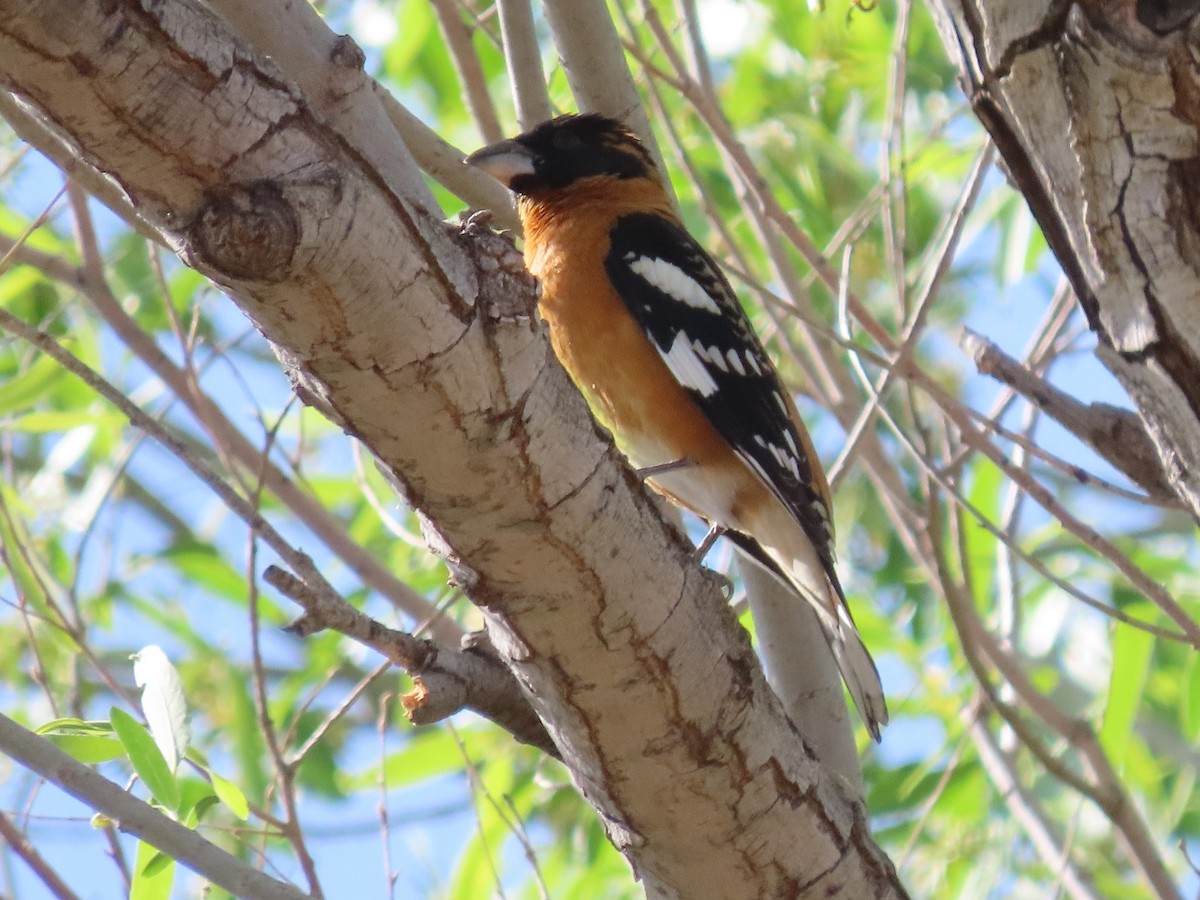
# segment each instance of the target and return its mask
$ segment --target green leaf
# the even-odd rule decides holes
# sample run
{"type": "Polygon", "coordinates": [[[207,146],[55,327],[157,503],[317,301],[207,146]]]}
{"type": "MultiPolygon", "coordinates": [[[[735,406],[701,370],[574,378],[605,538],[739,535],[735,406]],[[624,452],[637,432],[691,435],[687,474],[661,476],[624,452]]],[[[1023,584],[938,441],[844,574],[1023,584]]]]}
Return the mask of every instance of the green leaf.
{"type": "Polygon", "coordinates": [[[48,740],[61,750],[79,762],[89,765],[97,764],[120,758],[126,755],[126,750],[121,742],[113,738],[105,736],[55,733],[47,736],[48,740]]]}
{"type": "Polygon", "coordinates": [[[139,841],[137,848],[130,887],[129,900],[169,900],[173,883],[175,868],[175,861],[144,841],[139,841]]]}
{"type": "Polygon", "coordinates": [[[141,871],[142,875],[147,878],[152,878],[163,871],[175,861],[172,858],[160,851],[156,851],[145,864],[141,871]]]}
{"type": "Polygon", "coordinates": [[[180,802],[176,811],[180,820],[190,827],[195,827],[195,822],[189,821],[189,815],[207,799],[216,799],[213,790],[209,782],[201,778],[195,777],[177,777],[177,783],[179,787],[180,802]]]}
{"type": "Polygon", "coordinates": [[[93,409],[49,410],[41,410],[20,415],[12,423],[12,428],[27,433],[48,433],[65,432],[84,425],[90,425],[106,427],[123,423],[124,418],[116,414],[93,409]]]}
{"type": "Polygon", "coordinates": [[[218,798],[240,819],[244,821],[249,818],[249,808],[247,800],[239,788],[233,783],[210,770],[209,774],[212,780],[212,787],[218,798]]]}
{"type": "MultiPolygon", "coordinates": [[[[1113,645],[1113,660],[1107,701],[1099,740],[1119,772],[1127,754],[1135,720],[1145,690],[1155,643],[1155,637],[1139,629],[1116,624],[1113,645]]],[[[1154,609],[1145,603],[1137,603],[1136,609],[1126,608],[1130,614],[1149,621],[1154,619],[1154,609]]]]}
{"type": "MultiPolygon", "coordinates": [[[[435,777],[459,773],[462,769],[462,755],[450,732],[443,728],[426,728],[411,732],[412,737],[403,749],[388,755],[384,763],[384,773],[389,791],[427,781],[435,777]]],[[[379,766],[373,765],[364,770],[351,774],[339,775],[340,786],[347,792],[364,789],[379,783],[379,766]]]]}
{"type": "Polygon", "coordinates": [[[37,359],[23,371],[7,378],[0,385],[0,414],[11,414],[25,409],[42,400],[65,375],[64,371],[48,356],[42,356],[37,359]]]}
{"type": "Polygon", "coordinates": [[[105,735],[111,735],[113,730],[110,723],[106,721],[84,720],[74,717],[61,717],[50,721],[35,729],[34,733],[45,736],[54,734],[105,735]]]}
{"type": "MultiPolygon", "coordinates": [[[[987,596],[991,585],[995,584],[998,541],[974,516],[964,516],[964,533],[962,537],[968,548],[966,559],[970,571],[965,573],[971,578],[975,591],[987,596]]],[[[972,505],[993,522],[999,519],[1005,482],[999,468],[987,460],[979,459],[971,467],[970,489],[967,496],[972,505]]],[[[953,548],[948,548],[948,558],[953,559],[955,555],[953,548]]]]}
{"type": "Polygon", "coordinates": [[[133,656],[135,684],[143,689],[141,705],[152,735],[170,770],[174,772],[186,752],[191,737],[187,706],[182,684],[177,671],[158,645],[148,645],[133,656]]]}
{"type": "Polygon", "coordinates": [[[232,567],[228,561],[214,546],[183,539],[158,556],[164,561],[171,564],[186,578],[216,595],[239,604],[244,604],[246,595],[246,584],[244,576],[232,567]]]}
{"type": "Polygon", "coordinates": [[[216,795],[210,792],[207,796],[203,797],[195,806],[190,815],[188,826],[194,828],[201,822],[209,810],[219,805],[221,801],[216,795]]]}
{"type": "Polygon", "coordinates": [[[124,747],[134,769],[158,803],[173,812],[178,809],[180,802],[180,791],[176,780],[149,731],[121,709],[113,707],[110,712],[113,728],[124,747]]]}
{"type": "Polygon", "coordinates": [[[1186,663],[1181,702],[1181,722],[1184,735],[1189,742],[1194,742],[1196,737],[1200,732],[1200,665],[1195,654],[1190,654],[1186,663]]]}

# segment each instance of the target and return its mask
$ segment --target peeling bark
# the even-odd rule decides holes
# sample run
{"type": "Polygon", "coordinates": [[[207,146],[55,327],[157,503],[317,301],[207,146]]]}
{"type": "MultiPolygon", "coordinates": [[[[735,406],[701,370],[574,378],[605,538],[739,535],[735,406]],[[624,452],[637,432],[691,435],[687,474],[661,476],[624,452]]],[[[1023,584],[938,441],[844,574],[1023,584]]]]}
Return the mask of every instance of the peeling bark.
{"type": "MultiPolygon", "coordinates": [[[[363,80],[329,78],[346,89],[331,106],[314,103],[197,2],[0,2],[0,82],[55,133],[71,141],[85,164],[115,181],[141,215],[192,265],[221,285],[275,346],[304,395],[370,447],[424,520],[456,578],[485,613],[497,649],[523,686],[582,791],[653,897],[904,897],[891,864],[871,840],[865,814],[843,782],[822,768],[783,712],[716,584],[691,560],[691,547],[663,522],[656,503],[594,424],[540,333],[520,318],[534,296],[512,271],[488,269],[471,238],[448,233],[399,149],[369,142],[388,130],[370,118],[380,106],[363,80]],[[349,128],[341,115],[361,95],[349,128]]],[[[359,58],[336,41],[328,64],[339,71],[359,58]]]]}
{"type": "Polygon", "coordinates": [[[1103,3],[1060,0],[930,0],[951,60],[960,68],[966,94],[1000,150],[1011,177],[1025,197],[1071,283],[1099,343],[1097,354],[1131,395],[1175,494],[1200,520],[1200,319],[1194,313],[1200,294],[1200,66],[1200,9],[1197,4],[1126,0],[1103,3]]]}

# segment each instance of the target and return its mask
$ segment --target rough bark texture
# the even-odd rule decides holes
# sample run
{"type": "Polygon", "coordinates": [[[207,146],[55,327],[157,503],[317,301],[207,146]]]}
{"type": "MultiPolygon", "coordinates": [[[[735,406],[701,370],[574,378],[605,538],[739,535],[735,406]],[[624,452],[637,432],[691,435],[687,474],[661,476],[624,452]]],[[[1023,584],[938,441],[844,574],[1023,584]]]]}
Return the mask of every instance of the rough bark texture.
{"type": "MultiPolygon", "coordinates": [[[[327,96],[308,96],[230,34],[221,21],[197,2],[104,2],[0,0],[0,82],[76,147],[84,163],[116,180],[145,221],[164,235],[188,262],[223,286],[277,348],[303,393],[372,449],[426,518],[434,541],[473,600],[486,611],[495,644],[526,688],[579,785],[655,897],[903,897],[890,863],[871,841],[865,817],[843,784],[823,771],[782,712],[716,585],[691,562],[691,548],[663,524],[654,501],[599,433],[535,326],[513,319],[511,280],[481,267],[469,237],[453,234],[421,203],[414,177],[384,146],[351,140],[338,113],[356,103],[353,134],[381,134],[367,119],[378,106],[344,43],[328,59],[327,96]]],[[[527,311],[533,295],[527,284],[515,311],[527,311]]]]}
{"type": "Polygon", "coordinates": [[[968,97],[999,148],[1010,175],[1028,201],[1099,339],[1098,355],[1128,391],[1140,413],[1176,494],[1200,519],[1200,319],[1195,313],[1200,293],[1200,141],[1200,31],[1196,4],[1122,0],[1100,3],[1057,0],[929,0],[951,58],[960,68],[968,97]]]}

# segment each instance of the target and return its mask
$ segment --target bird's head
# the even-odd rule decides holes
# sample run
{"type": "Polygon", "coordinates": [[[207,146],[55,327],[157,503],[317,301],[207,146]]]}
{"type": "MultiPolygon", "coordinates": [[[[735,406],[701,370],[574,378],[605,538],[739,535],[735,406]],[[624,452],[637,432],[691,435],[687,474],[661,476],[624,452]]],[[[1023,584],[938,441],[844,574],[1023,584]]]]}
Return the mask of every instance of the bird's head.
{"type": "Polygon", "coordinates": [[[513,138],[481,148],[466,158],[466,163],[479,167],[518,194],[535,200],[593,178],[657,178],[656,167],[649,153],[634,133],[617,121],[595,114],[559,116],[513,138]]]}

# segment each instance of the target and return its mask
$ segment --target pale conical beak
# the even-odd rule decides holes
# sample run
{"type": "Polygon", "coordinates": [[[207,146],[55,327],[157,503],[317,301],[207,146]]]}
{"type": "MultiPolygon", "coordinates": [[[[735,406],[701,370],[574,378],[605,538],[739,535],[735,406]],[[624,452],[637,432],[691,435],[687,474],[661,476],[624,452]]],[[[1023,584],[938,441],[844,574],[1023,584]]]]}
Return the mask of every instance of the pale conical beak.
{"type": "Polygon", "coordinates": [[[511,140],[505,140],[479,149],[465,158],[464,163],[480,168],[507,187],[511,187],[512,180],[520,176],[535,175],[534,155],[526,146],[511,140]]]}

